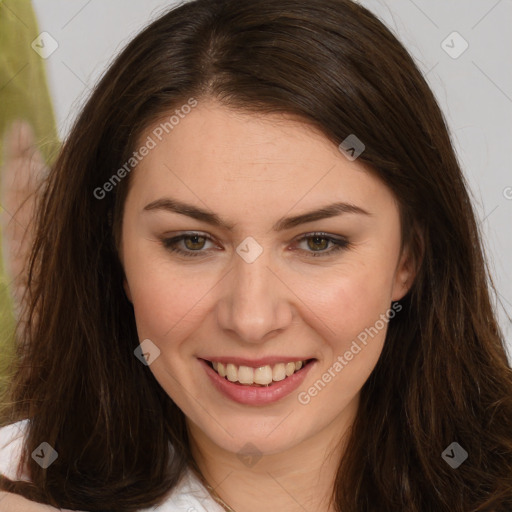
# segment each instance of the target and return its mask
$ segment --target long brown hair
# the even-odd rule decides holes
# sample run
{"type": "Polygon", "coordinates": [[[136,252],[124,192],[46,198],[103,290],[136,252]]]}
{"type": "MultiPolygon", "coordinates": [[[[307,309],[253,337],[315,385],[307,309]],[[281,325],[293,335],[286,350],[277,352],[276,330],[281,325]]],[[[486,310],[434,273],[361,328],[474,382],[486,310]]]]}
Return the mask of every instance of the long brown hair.
{"type": "Polygon", "coordinates": [[[470,199],[442,114],[429,87],[406,50],[372,13],[348,0],[194,0],[171,10],[138,35],[117,58],[95,89],[76,122],[49,177],[41,199],[29,276],[27,327],[18,343],[18,367],[2,412],[2,424],[30,418],[24,453],[33,483],[0,481],[1,487],[53,505],[90,510],[132,511],[160,503],[192,461],[184,416],[133,352],[138,345],[133,308],[123,292],[123,271],[117,251],[124,202],[130,182],[130,174],[100,200],[94,193],[129,159],[144,128],[191,99],[215,98],[227,106],[249,112],[294,114],[317,127],[336,145],[353,133],[367,146],[360,158],[393,192],[400,206],[403,241],[413,248],[420,266],[413,286],[401,303],[404,310],[390,322],[383,353],[361,393],[360,409],[332,493],[338,511],[349,512],[464,512],[512,510],[512,374],[488,290],[492,288],[470,199]],[[29,455],[44,440],[55,448],[60,457],[45,471],[29,455]],[[468,451],[468,459],[455,470],[440,455],[454,441],[468,451]],[[175,447],[173,458],[162,448],[170,443],[175,447]]]}

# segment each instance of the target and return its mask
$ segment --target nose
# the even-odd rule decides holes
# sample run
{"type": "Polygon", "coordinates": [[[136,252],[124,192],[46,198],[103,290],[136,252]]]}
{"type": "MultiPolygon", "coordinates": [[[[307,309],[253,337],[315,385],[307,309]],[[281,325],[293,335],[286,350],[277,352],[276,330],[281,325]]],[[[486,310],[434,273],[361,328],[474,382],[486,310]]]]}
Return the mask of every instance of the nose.
{"type": "Polygon", "coordinates": [[[277,272],[271,268],[271,262],[265,250],[254,262],[249,263],[239,256],[235,255],[232,269],[223,281],[221,295],[217,305],[217,320],[220,328],[225,331],[229,331],[233,337],[246,343],[256,344],[264,342],[278,333],[283,332],[291,323],[293,319],[293,294],[280,278],[277,272]]]}

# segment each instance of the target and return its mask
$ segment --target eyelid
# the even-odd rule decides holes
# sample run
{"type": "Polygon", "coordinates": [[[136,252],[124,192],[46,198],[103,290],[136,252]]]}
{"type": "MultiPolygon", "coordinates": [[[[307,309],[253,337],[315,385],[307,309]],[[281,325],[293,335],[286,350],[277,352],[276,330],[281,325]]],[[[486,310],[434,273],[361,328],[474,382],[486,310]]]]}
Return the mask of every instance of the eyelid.
{"type": "Polygon", "coordinates": [[[204,255],[210,251],[198,250],[200,251],[186,251],[175,247],[179,242],[185,239],[195,237],[195,236],[207,239],[208,240],[213,243],[215,243],[213,237],[207,233],[196,231],[183,231],[185,232],[180,232],[174,236],[170,237],[164,237],[160,240],[162,244],[168,251],[194,257],[204,255]]]}
{"type": "Polygon", "coordinates": [[[330,250],[320,251],[301,251],[306,253],[308,257],[328,257],[333,255],[344,249],[348,249],[351,245],[349,241],[346,237],[339,235],[334,235],[324,232],[310,232],[303,234],[296,238],[294,243],[301,242],[313,238],[319,238],[327,240],[334,245],[330,250]]]}
{"type": "MultiPolygon", "coordinates": [[[[335,245],[330,250],[320,251],[310,251],[298,250],[307,254],[307,257],[327,257],[341,250],[346,249],[351,245],[346,237],[339,235],[334,235],[324,232],[307,232],[296,237],[292,243],[296,244],[303,241],[313,238],[322,238],[335,245]]],[[[180,249],[175,246],[186,238],[199,237],[204,238],[215,244],[215,239],[207,233],[196,231],[183,231],[172,237],[166,238],[162,238],[161,243],[168,251],[182,255],[186,257],[208,256],[211,250],[196,250],[198,251],[180,249]]]]}

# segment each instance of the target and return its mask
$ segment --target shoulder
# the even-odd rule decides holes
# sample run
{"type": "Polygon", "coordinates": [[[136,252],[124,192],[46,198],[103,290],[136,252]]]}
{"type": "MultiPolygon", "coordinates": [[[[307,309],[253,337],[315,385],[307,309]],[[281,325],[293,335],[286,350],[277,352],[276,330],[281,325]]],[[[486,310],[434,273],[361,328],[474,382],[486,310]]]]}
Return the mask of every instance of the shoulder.
{"type": "Polygon", "coordinates": [[[15,423],[0,428],[0,474],[12,480],[28,480],[25,472],[19,472],[18,467],[22,452],[24,436],[28,425],[28,420],[22,420],[15,423]]]}
{"type": "MultiPolygon", "coordinates": [[[[151,508],[142,510],[139,512],[223,512],[223,508],[212,499],[208,492],[191,470],[187,470],[179,484],[173,489],[166,500],[161,505],[151,508]]],[[[28,425],[28,420],[23,420],[0,428],[0,474],[12,480],[29,480],[24,472],[18,473],[18,466],[21,456],[24,438],[28,425]]]]}
{"type": "Polygon", "coordinates": [[[191,470],[187,471],[178,485],[171,493],[165,502],[154,508],[145,510],[140,512],[224,512],[224,509],[216,502],[212,499],[208,492],[191,470]]]}

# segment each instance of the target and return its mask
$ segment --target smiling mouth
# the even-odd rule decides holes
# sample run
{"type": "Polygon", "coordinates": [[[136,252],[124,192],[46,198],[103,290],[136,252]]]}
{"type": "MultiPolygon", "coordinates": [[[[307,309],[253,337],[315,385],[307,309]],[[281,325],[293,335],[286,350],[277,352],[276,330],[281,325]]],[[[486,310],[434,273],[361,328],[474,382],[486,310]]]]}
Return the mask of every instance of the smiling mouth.
{"type": "Polygon", "coordinates": [[[219,376],[224,378],[233,383],[248,386],[254,386],[267,387],[284,380],[298,372],[315,359],[309,359],[307,360],[284,363],[278,363],[274,365],[267,365],[256,368],[240,365],[236,365],[231,363],[225,364],[218,362],[205,361],[219,376]]]}

